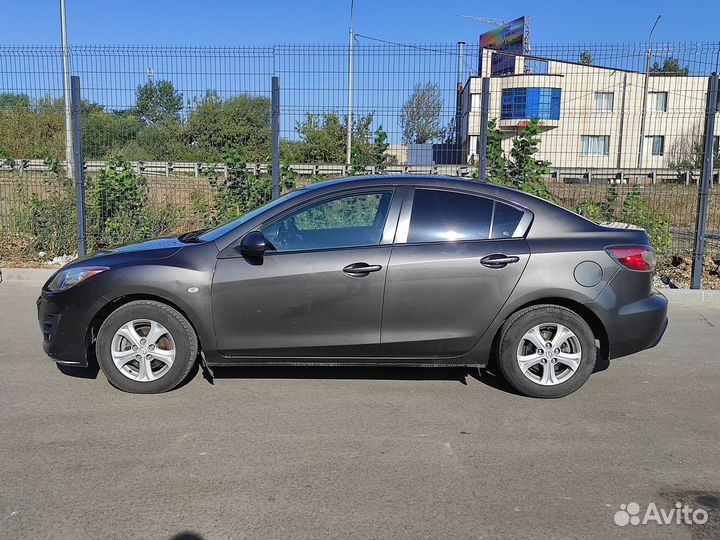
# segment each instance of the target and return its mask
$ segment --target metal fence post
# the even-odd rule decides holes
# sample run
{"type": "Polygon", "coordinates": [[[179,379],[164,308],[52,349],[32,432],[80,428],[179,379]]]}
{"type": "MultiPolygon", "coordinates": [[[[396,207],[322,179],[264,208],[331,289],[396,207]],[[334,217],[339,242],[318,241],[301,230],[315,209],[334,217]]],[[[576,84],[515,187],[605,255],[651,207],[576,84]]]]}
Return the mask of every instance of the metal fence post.
{"type": "Polygon", "coordinates": [[[84,197],[84,160],[81,119],[81,105],[80,78],[77,76],[71,76],[71,108],[73,139],[73,164],[72,169],[74,173],[78,235],[78,254],[83,257],[86,253],[85,210],[84,197]]]}
{"type": "Polygon", "coordinates": [[[705,119],[704,153],[702,169],[698,192],[698,200],[694,252],[691,288],[696,289],[701,288],[701,283],[705,246],[705,240],[708,216],[709,196],[712,187],[714,143],[714,128],[716,115],[720,104],[720,97],[718,92],[720,76],[714,72],[708,79],[707,105],[705,119]]]}
{"type": "Polygon", "coordinates": [[[272,134],[272,173],[273,199],[280,197],[280,81],[278,76],[272,76],[272,120],[271,124],[272,134]]]}
{"type": "Polygon", "coordinates": [[[490,79],[486,77],[482,79],[481,109],[480,122],[480,135],[478,139],[478,148],[477,150],[479,162],[478,180],[482,181],[486,181],[487,171],[487,150],[489,123],[490,91],[490,79]]]}

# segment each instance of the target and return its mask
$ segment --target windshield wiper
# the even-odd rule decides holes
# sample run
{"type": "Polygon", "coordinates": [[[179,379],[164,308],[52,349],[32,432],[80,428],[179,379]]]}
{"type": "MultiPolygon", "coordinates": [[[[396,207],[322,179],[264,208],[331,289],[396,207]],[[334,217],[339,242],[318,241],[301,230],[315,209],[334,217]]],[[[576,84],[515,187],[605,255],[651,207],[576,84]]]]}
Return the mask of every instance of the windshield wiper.
{"type": "Polygon", "coordinates": [[[201,230],[192,231],[184,233],[178,237],[178,240],[183,243],[200,243],[204,242],[198,237],[207,229],[199,229],[201,230]]]}

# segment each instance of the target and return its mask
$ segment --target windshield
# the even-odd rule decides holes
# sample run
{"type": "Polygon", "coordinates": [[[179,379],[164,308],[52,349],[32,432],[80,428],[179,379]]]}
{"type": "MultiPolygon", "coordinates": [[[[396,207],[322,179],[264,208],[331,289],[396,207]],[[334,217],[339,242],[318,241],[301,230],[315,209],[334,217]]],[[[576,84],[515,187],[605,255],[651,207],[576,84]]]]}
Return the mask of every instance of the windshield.
{"type": "Polygon", "coordinates": [[[198,239],[202,241],[213,241],[217,239],[264,212],[271,209],[284,202],[294,198],[305,191],[305,189],[300,189],[289,193],[241,216],[233,220],[206,231],[199,235],[198,239]]]}

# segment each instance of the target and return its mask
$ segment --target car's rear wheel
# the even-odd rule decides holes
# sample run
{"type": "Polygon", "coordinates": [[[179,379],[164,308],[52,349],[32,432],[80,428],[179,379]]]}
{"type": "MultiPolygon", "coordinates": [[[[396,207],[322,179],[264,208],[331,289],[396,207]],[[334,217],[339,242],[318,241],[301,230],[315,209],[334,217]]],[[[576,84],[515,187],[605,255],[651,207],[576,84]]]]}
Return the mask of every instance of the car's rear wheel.
{"type": "Polygon", "coordinates": [[[586,382],[593,371],[596,359],[596,348],[594,336],[588,324],[578,315],[569,309],[552,305],[537,305],[525,309],[513,315],[503,326],[498,349],[498,364],[501,372],[510,385],[524,395],[541,398],[556,398],[565,396],[575,391],[586,382]]]}
{"type": "Polygon", "coordinates": [[[191,325],[183,315],[171,307],[156,301],[140,300],[123,305],[110,314],[100,327],[96,344],[97,361],[110,383],[123,390],[135,393],[159,393],[173,389],[187,377],[196,359],[198,350],[197,338],[191,325]]]}

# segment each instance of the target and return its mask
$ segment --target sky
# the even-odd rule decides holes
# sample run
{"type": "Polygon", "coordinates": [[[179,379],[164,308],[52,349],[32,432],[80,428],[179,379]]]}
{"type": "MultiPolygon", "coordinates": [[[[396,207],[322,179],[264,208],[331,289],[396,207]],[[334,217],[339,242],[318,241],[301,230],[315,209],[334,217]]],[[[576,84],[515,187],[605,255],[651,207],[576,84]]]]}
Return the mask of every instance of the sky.
{"type": "MultiPolygon", "coordinates": [[[[508,21],[525,14],[531,17],[532,41],[536,43],[573,43],[644,42],[657,15],[664,14],[653,36],[656,42],[688,41],[697,42],[720,42],[720,0],[649,1],[643,0],[605,0],[601,2],[573,0],[551,1],[533,1],[517,0],[494,3],[475,0],[457,0],[451,3],[434,0],[355,0],[355,27],[357,33],[381,39],[406,43],[476,43],[478,35],[492,27],[458,15],[472,15],[508,21]]],[[[339,44],[348,42],[349,0],[67,0],[69,40],[71,44],[253,46],[280,44],[339,44]]],[[[2,0],[2,21],[0,35],[0,45],[55,45],[60,43],[59,16],[59,0],[2,0]]]]}

